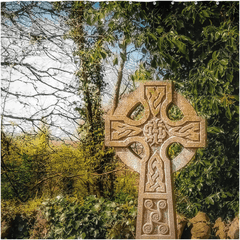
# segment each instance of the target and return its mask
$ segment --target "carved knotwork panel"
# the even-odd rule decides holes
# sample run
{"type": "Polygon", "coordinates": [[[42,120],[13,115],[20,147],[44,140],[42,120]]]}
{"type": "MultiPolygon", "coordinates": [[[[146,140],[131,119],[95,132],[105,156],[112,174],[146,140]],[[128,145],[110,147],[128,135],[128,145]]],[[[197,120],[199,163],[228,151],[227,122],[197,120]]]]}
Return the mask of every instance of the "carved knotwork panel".
{"type": "Polygon", "coordinates": [[[154,117],[156,117],[158,114],[160,110],[161,105],[166,95],[166,87],[164,86],[145,86],[145,94],[149,104],[149,106],[154,117]]]}
{"type": "Polygon", "coordinates": [[[167,126],[169,136],[177,136],[185,139],[194,142],[194,141],[199,142],[200,138],[200,123],[198,122],[185,122],[182,126],[174,127],[169,126],[171,125],[166,125],[166,128],[167,126]]]}
{"type": "Polygon", "coordinates": [[[149,143],[151,145],[149,146],[157,145],[161,145],[166,137],[167,137],[167,129],[165,126],[165,125],[161,119],[154,117],[153,119],[149,121],[144,125],[143,132],[145,141],[149,143]]]}
{"type": "Polygon", "coordinates": [[[166,192],[165,179],[164,167],[164,163],[161,159],[157,153],[156,153],[152,155],[152,157],[148,160],[147,164],[146,173],[146,186],[145,191],[148,192],[162,192],[162,193],[166,192]]]}

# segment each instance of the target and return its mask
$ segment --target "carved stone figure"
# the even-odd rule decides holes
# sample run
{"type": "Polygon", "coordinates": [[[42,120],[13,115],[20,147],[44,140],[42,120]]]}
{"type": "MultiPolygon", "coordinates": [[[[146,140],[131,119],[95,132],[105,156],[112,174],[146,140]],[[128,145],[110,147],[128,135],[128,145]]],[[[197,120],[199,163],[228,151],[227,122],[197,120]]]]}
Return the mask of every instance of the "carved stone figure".
{"type": "Polygon", "coordinates": [[[115,147],[116,153],[120,159],[134,170],[140,173],[137,226],[136,238],[163,239],[173,239],[177,238],[176,218],[174,204],[172,176],[172,172],[177,171],[186,165],[192,158],[196,152],[197,148],[206,146],[206,123],[204,119],[198,116],[193,108],[185,98],[173,90],[173,85],[171,81],[148,81],[139,86],[137,90],[133,92],[126,98],[121,101],[113,114],[106,116],[105,123],[105,142],[106,146],[115,147]],[[184,116],[180,121],[173,121],[169,119],[167,113],[169,108],[172,103],[179,107],[184,116]],[[167,154],[168,148],[174,142],[180,143],[184,148],[180,154],[174,159],[170,160],[167,154]],[[138,120],[134,120],[130,118],[131,114],[140,104],[144,107],[144,114],[142,118],[138,120]],[[131,150],[130,145],[137,142],[144,147],[144,154],[141,158],[131,150]]]}

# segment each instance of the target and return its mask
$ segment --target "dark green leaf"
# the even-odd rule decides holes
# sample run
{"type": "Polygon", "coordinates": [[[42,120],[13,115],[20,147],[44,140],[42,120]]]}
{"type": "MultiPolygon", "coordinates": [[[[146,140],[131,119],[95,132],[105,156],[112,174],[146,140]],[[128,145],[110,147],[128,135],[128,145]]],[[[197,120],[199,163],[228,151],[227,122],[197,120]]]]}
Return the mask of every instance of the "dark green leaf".
{"type": "Polygon", "coordinates": [[[100,53],[103,59],[105,59],[107,55],[105,51],[100,51],[100,53]]]}
{"type": "Polygon", "coordinates": [[[233,194],[229,192],[225,192],[226,195],[230,197],[234,196],[233,195],[233,194]]]}
{"type": "Polygon", "coordinates": [[[114,22],[112,21],[111,21],[108,26],[111,28],[114,26],[114,22]]]}
{"type": "Polygon", "coordinates": [[[179,31],[181,28],[184,28],[184,24],[182,20],[178,20],[180,21],[177,21],[177,27],[179,31]]]}
{"type": "Polygon", "coordinates": [[[123,44],[119,44],[119,46],[121,49],[125,49],[125,45],[123,44]]]}
{"type": "Polygon", "coordinates": [[[160,37],[158,40],[158,47],[160,51],[161,51],[163,47],[164,37],[160,37]]]}
{"type": "Polygon", "coordinates": [[[122,53],[120,53],[120,55],[123,61],[126,61],[127,59],[126,55],[122,53]]]}
{"type": "Polygon", "coordinates": [[[118,57],[116,57],[113,61],[113,65],[116,66],[114,65],[118,65],[118,57]]]}
{"type": "Polygon", "coordinates": [[[82,225],[82,221],[77,221],[76,220],[74,229],[77,230],[78,230],[78,228],[82,225]]]}
{"type": "Polygon", "coordinates": [[[174,42],[178,48],[180,52],[183,52],[181,53],[186,54],[186,45],[182,42],[177,40],[175,41],[174,42]]]}
{"type": "Polygon", "coordinates": [[[213,205],[214,205],[214,201],[212,196],[210,196],[206,198],[206,203],[213,205]]]}
{"type": "Polygon", "coordinates": [[[145,54],[147,53],[146,47],[145,49],[143,46],[142,51],[142,53],[145,54]]]}
{"type": "Polygon", "coordinates": [[[226,112],[226,117],[231,120],[232,116],[229,106],[227,106],[226,110],[225,114],[226,112]]]}
{"type": "Polygon", "coordinates": [[[149,33],[149,35],[153,40],[157,41],[157,37],[152,33],[149,33]]]}
{"type": "Polygon", "coordinates": [[[76,239],[75,235],[71,236],[66,239],[76,239]]]}
{"type": "Polygon", "coordinates": [[[151,62],[151,67],[156,68],[157,66],[156,58],[154,58],[151,62]]]}
{"type": "Polygon", "coordinates": [[[91,24],[91,17],[88,17],[87,20],[87,22],[90,26],[91,24]]]}
{"type": "Polygon", "coordinates": [[[202,12],[200,13],[202,13],[204,17],[209,17],[209,15],[207,11],[206,10],[202,10],[202,12]]]}
{"type": "Polygon", "coordinates": [[[159,27],[155,30],[159,33],[157,34],[161,34],[162,33],[164,29],[161,27],[159,27]]]}
{"type": "Polygon", "coordinates": [[[86,233],[84,231],[81,235],[81,238],[84,239],[85,239],[86,235],[86,233]]]}

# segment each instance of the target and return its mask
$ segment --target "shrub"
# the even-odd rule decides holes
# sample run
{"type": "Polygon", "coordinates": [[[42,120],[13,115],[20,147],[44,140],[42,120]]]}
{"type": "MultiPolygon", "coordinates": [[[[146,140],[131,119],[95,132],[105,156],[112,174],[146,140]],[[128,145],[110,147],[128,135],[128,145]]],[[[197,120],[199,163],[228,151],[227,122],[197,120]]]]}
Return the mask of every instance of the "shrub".
{"type": "Polygon", "coordinates": [[[41,208],[44,214],[50,225],[50,229],[47,238],[63,239],[64,238],[74,239],[79,238],[85,239],[114,238],[134,238],[135,226],[135,221],[137,214],[136,204],[133,200],[124,204],[121,204],[109,201],[103,198],[97,198],[94,196],[89,196],[84,200],[84,204],[79,203],[77,200],[72,201],[68,199],[58,196],[57,198],[50,200],[44,202],[41,208]]]}
{"type": "Polygon", "coordinates": [[[17,239],[25,239],[30,237],[30,231],[33,226],[35,223],[36,216],[37,212],[37,207],[41,204],[42,200],[40,199],[36,199],[34,200],[28,201],[27,203],[23,204],[15,200],[10,200],[6,201],[2,200],[1,207],[1,216],[2,226],[4,229],[2,228],[2,233],[4,238],[17,239]]]}
{"type": "Polygon", "coordinates": [[[125,170],[124,172],[118,173],[118,174],[114,182],[114,201],[121,203],[122,203],[126,202],[126,198],[132,197],[130,198],[135,199],[138,197],[139,173],[129,170],[125,170]]]}

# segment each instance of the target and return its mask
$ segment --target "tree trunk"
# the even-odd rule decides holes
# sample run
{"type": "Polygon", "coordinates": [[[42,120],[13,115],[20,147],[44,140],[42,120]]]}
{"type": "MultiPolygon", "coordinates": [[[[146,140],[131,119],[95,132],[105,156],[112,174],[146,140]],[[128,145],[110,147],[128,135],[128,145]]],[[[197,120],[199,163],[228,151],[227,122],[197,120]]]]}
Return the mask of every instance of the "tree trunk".
{"type": "MultiPolygon", "coordinates": [[[[115,90],[114,94],[113,105],[111,110],[111,114],[113,114],[115,111],[118,105],[119,100],[119,96],[121,84],[123,75],[123,71],[126,60],[124,59],[122,59],[120,65],[120,67],[118,71],[118,77],[117,82],[115,86],[115,90]]],[[[125,48],[123,55],[124,54],[125,57],[126,55],[126,50],[125,48]]]]}

